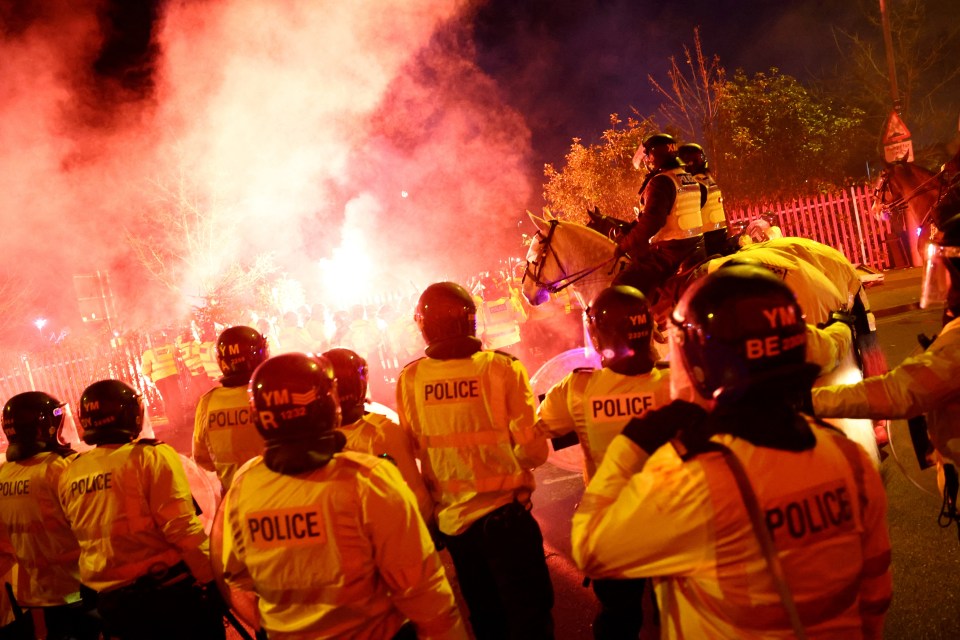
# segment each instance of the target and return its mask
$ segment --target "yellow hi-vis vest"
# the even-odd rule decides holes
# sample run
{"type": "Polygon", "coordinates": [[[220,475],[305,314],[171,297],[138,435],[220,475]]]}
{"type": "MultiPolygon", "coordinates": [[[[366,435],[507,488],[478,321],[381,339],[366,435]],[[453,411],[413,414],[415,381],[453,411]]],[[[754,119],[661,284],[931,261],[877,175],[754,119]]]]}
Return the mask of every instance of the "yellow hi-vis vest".
{"type": "Polygon", "coordinates": [[[202,365],[207,376],[214,380],[218,380],[222,374],[217,358],[217,345],[216,341],[206,341],[199,344],[199,355],[202,365]]]}
{"type": "Polygon", "coordinates": [[[252,420],[246,385],[235,387],[216,387],[201,397],[196,409],[193,440],[193,459],[200,467],[216,473],[224,489],[229,489],[236,470],[250,459],[262,454],[265,445],[252,420]]]}
{"type": "Polygon", "coordinates": [[[574,370],[548,391],[538,410],[538,427],[553,437],[563,436],[573,431],[577,434],[584,456],[584,480],[587,485],[599,466],[610,443],[631,419],[668,404],[671,400],[670,369],[653,369],[650,373],[632,376],[620,374],[607,368],[574,370]]]}
{"type": "Polygon", "coordinates": [[[175,352],[176,348],[173,344],[167,344],[149,349],[143,353],[141,363],[141,372],[155,383],[159,380],[169,377],[178,375],[175,352]]]}
{"type": "Polygon", "coordinates": [[[478,318],[479,332],[485,349],[500,349],[517,343],[521,341],[520,326],[526,319],[526,315],[521,303],[513,294],[490,301],[484,301],[478,305],[478,318]]]}
{"type": "MultiPolygon", "coordinates": [[[[663,638],[734,638],[752,640],[796,637],[734,477],[721,452],[708,452],[683,460],[669,443],[648,456],[626,436],[616,437],[573,517],[571,544],[574,562],[589,578],[652,578],[660,607],[663,638]]],[[[811,425],[816,441],[814,448],[798,452],[756,446],[724,433],[711,438],[729,448],[742,464],[754,491],[804,628],[810,638],[882,638],[883,619],[892,594],[886,495],[882,480],[863,449],[832,429],[811,425]]]]}
{"type": "Polygon", "coordinates": [[[649,241],[653,243],[690,238],[702,235],[702,226],[700,200],[700,186],[696,179],[681,167],[664,171],[659,174],[669,177],[674,183],[677,193],[673,206],[664,225],[649,241]]]}
{"type": "Polygon", "coordinates": [[[393,637],[408,619],[413,622],[419,637],[441,640],[466,640],[466,633],[442,563],[412,495],[397,470],[389,461],[349,450],[335,454],[327,465],[293,476],[272,472],[259,456],[240,470],[223,502],[222,576],[230,586],[259,595],[259,611],[263,626],[272,640],[319,638],[350,638],[356,640],[380,640],[393,637]]]}
{"type": "Polygon", "coordinates": [[[18,580],[15,595],[20,605],[34,607],[57,606],[75,602],[80,599],[79,557],[80,547],[59,503],[58,484],[61,476],[73,457],[64,458],[53,452],[42,452],[27,459],[15,462],[7,461],[0,466],[0,548],[11,550],[17,561],[18,580]]]}
{"type": "Polygon", "coordinates": [[[520,361],[502,352],[479,351],[467,357],[447,360],[422,358],[407,365],[399,376],[397,384],[397,409],[401,425],[414,445],[427,486],[435,503],[439,530],[449,535],[459,535],[482,516],[516,500],[527,504],[535,485],[532,469],[546,461],[548,450],[546,438],[535,430],[535,400],[526,370],[520,361]]]}
{"type": "Polygon", "coordinates": [[[696,180],[707,188],[707,199],[701,211],[701,215],[702,229],[704,233],[715,230],[724,229],[728,226],[722,201],[722,195],[718,185],[711,175],[701,173],[693,176],[696,180]]]}
{"type": "Polygon", "coordinates": [[[59,484],[59,498],[67,519],[79,542],[81,551],[79,565],[81,582],[95,591],[103,591],[129,585],[151,572],[185,561],[198,582],[205,583],[214,579],[209,557],[209,542],[201,522],[196,514],[192,493],[179,455],[169,444],[134,442],[120,445],[100,445],[77,456],[62,474],[59,484]]]}

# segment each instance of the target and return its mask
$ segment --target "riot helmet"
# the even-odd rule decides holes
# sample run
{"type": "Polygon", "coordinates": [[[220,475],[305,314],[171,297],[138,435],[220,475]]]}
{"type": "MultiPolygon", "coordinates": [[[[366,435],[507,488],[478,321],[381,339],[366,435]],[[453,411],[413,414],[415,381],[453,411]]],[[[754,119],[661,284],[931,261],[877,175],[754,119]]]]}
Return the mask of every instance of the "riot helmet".
{"type": "Polygon", "coordinates": [[[676,159],[676,141],[671,135],[664,133],[655,133],[645,138],[633,158],[633,164],[636,169],[646,168],[648,171],[663,167],[668,159],[676,159]]]}
{"type": "Polygon", "coordinates": [[[924,309],[946,305],[948,309],[954,312],[960,310],[960,215],[957,215],[944,222],[936,240],[927,244],[925,254],[925,264],[920,306],[924,309]]]}
{"type": "Polygon", "coordinates": [[[81,395],[78,412],[79,420],[82,430],[81,438],[88,445],[120,444],[132,441],[140,434],[143,425],[144,409],[142,398],[139,392],[127,384],[118,380],[109,379],[96,382],[86,388],[81,395]]]}
{"type": "Polygon", "coordinates": [[[266,464],[272,470],[287,474],[300,473],[326,464],[343,445],[343,435],[338,440],[334,435],[341,418],[333,366],[325,357],[295,352],[291,352],[272,357],[262,363],[253,373],[248,386],[248,393],[256,429],[264,439],[266,447],[264,454],[266,464]]]}
{"type": "Polygon", "coordinates": [[[344,348],[334,348],[322,354],[333,366],[343,424],[351,424],[357,420],[363,415],[368,385],[368,375],[369,369],[366,360],[352,350],[344,348]]]}
{"type": "Polygon", "coordinates": [[[775,388],[777,382],[806,371],[806,325],[795,295],[784,282],[768,269],[752,265],[733,265],[719,269],[694,283],[683,295],[671,315],[673,338],[679,342],[679,350],[683,366],[697,392],[706,399],[736,398],[750,388],[763,386],[775,388]]]}
{"type": "Polygon", "coordinates": [[[600,292],[585,311],[589,334],[596,350],[600,355],[603,366],[621,374],[632,375],[649,372],[653,368],[655,360],[651,345],[653,321],[646,297],[638,289],[629,286],[617,285],[606,288],[600,292]]]}
{"type": "Polygon", "coordinates": [[[9,443],[6,453],[7,460],[12,461],[27,459],[40,452],[66,448],[67,444],[64,440],[62,434],[69,411],[69,406],[45,392],[31,391],[18,394],[9,399],[3,408],[2,429],[9,443]]]}
{"type": "Polygon", "coordinates": [[[429,285],[420,296],[414,318],[428,346],[434,345],[439,342],[452,339],[476,336],[476,305],[468,291],[458,284],[451,282],[440,282],[429,285]]]}
{"type": "Polygon", "coordinates": [[[701,145],[694,143],[687,143],[677,147],[677,154],[680,160],[685,166],[690,173],[702,173],[708,171],[708,163],[703,149],[701,145]]]}
{"type": "Polygon", "coordinates": [[[242,386],[247,384],[253,371],[264,361],[269,357],[269,347],[266,339],[259,331],[247,326],[234,326],[226,329],[221,333],[217,341],[217,362],[223,374],[222,385],[229,387],[242,386]]]}

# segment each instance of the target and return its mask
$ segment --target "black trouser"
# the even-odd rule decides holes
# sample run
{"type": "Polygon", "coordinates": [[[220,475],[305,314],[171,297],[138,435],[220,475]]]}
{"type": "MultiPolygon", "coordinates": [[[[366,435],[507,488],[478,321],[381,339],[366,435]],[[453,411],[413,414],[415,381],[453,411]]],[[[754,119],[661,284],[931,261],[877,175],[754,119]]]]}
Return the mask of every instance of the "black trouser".
{"type": "Polygon", "coordinates": [[[703,261],[706,257],[702,237],[698,237],[662,242],[650,245],[649,250],[634,258],[625,269],[614,278],[613,284],[631,286],[637,288],[648,297],[652,297],[655,290],[666,282],[668,278],[676,274],[682,264],[695,264],[703,261]]]}
{"type": "Polygon", "coordinates": [[[594,620],[593,635],[596,640],[636,640],[643,624],[643,598],[646,579],[602,579],[590,581],[601,606],[594,620]]]}
{"type": "Polygon", "coordinates": [[[52,607],[43,607],[44,621],[47,631],[47,640],[97,640],[100,636],[100,620],[89,602],[80,601],[72,604],[52,607]]]}
{"type": "Polygon", "coordinates": [[[222,614],[215,599],[209,597],[182,564],[178,565],[161,577],[143,577],[130,586],[97,593],[97,606],[103,622],[104,634],[106,638],[126,640],[166,640],[171,638],[197,640],[221,640],[226,638],[222,614]]]}
{"type": "Polygon", "coordinates": [[[454,536],[444,536],[444,541],[453,559],[459,585],[470,612],[470,622],[477,640],[497,639],[536,640],[553,639],[553,622],[551,611],[554,601],[552,584],[546,564],[540,527],[527,508],[515,502],[495,510],[476,521],[464,533],[454,536]]]}

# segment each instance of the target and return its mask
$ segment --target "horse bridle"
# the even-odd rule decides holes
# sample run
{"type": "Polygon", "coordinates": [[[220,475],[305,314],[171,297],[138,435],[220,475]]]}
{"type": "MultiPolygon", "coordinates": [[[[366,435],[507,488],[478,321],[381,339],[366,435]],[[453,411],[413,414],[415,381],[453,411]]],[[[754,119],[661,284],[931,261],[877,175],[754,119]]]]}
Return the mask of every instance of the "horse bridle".
{"type": "MultiPolygon", "coordinates": [[[[928,184],[934,180],[938,180],[937,188],[939,192],[938,201],[942,198],[945,192],[943,181],[939,180],[943,173],[943,169],[922,182],[909,193],[898,197],[886,203],[883,198],[885,193],[893,193],[889,183],[893,174],[894,166],[892,165],[881,174],[881,181],[874,190],[874,199],[880,203],[884,209],[897,211],[904,208],[908,202],[919,195],[933,189],[928,184]]],[[[928,211],[926,218],[930,215],[928,211]]]]}
{"type": "Polygon", "coordinates": [[[620,257],[616,255],[598,264],[573,273],[568,273],[552,245],[552,241],[556,229],[559,223],[558,219],[551,219],[549,229],[545,237],[539,229],[535,237],[542,238],[541,243],[542,250],[540,259],[534,263],[534,269],[531,273],[531,262],[528,260],[521,283],[529,277],[534,284],[554,295],[597,271],[607,265],[613,266],[620,257]],[[560,279],[550,282],[545,282],[542,278],[542,272],[546,262],[548,252],[553,256],[562,274],[560,279]]]}

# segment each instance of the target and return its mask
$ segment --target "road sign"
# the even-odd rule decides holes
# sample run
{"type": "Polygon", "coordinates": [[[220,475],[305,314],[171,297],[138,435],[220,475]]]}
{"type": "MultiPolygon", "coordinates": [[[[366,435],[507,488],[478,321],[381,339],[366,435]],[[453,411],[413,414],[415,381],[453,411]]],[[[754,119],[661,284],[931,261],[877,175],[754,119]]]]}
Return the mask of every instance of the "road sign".
{"type": "Polygon", "coordinates": [[[900,161],[912,162],[914,158],[912,141],[908,139],[904,141],[884,145],[884,153],[885,161],[889,163],[900,161]]]}
{"type": "Polygon", "coordinates": [[[882,144],[887,145],[905,141],[910,139],[911,135],[905,124],[895,110],[890,113],[887,119],[882,140],[882,144]]]}

